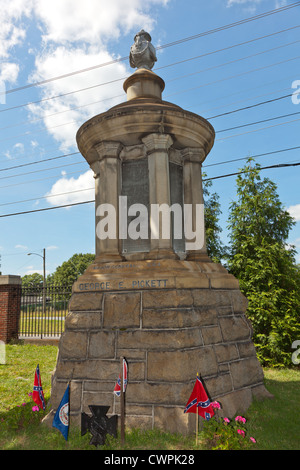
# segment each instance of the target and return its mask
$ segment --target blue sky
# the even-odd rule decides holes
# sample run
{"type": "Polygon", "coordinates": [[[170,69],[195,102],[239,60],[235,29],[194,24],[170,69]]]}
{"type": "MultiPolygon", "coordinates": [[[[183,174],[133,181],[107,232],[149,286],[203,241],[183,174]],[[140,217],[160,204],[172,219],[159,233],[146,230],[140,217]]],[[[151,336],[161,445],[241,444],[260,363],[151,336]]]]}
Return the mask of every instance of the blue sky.
{"type": "MultiPolygon", "coordinates": [[[[7,91],[0,98],[0,216],[94,199],[92,172],[76,147],[75,134],[81,124],[91,117],[126,99],[122,86],[124,79],[133,72],[127,60],[115,61],[128,55],[135,34],[142,28],[151,33],[153,45],[157,47],[158,62],[153,70],[165,80],[166,86],[163,98],[208,119],[216,130],[216,141],[203,166],[208,178],[239,171],[246,160],[228,161],[269,153],[255,159],[263,166],[300,162],[300,149],[288,150],[300,146],[300,35],[300,6],[282,10],[296,2],[273,0],[115,0],[10,0],[0,0],[0,91],[7,91]],[[277,12],[230,28],[223,27],[273,10],[277,12]],[[268,100],[276,101],[219,117],[215,116],[268,100]],[[73,74],[65,78],[50,80],[49,79],[90,67],[90,71],[73,74]],[[268,121],[230,130],[225,130],[264,120],[268,121]],[[299,90],[298,96],[282,98],[299,90]],[[178,44],[160,48],[178,40],[178,44]],[[43,85],[30,85],[47,80],[43,85]],[[92,68],[113,61],[110,65],[92,68]],[[180,40],[195,37],[187,41],[180,40]]],[[[72,207],[0,218],[0,249],[2,273],[23,275],[42,271],[42,258],[26,255],[31,252],[41,255],[46,247],[46,269],[49,274],[75,253],[93,253],[95,241],[94,204],[85,204],[72,207]]],[[[265,170],[261,174],[276,182],[281,202],[298,221],[291,232],[289,242],[297,246],[300,254],[300,217],[299,166],[265,170]]],[[[220,194],[222,238],[227,243],[228,206],[236,197],[235,176],[213,180],[213,190],[220,194]]]]}

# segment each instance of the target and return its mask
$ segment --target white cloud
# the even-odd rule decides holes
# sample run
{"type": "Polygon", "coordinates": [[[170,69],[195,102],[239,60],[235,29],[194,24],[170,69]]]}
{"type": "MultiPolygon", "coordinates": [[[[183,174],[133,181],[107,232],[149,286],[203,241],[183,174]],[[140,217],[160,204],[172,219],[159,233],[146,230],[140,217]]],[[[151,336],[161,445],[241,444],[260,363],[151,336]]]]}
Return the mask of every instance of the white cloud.
{"type": "Polygon", "coordinates": [[[300,221],[300,204],[295,204],[297,205],[290,206],[287,210],[290,214],[296,221],[300,221]]]}
{"type": "MultiPolygon", "coordinates": [[[[134,34],[141,28],[151,31],[155,23],[153,7],[158,6],[166,6],[169,0],[109,0],[85,0],[84,5],[80,1],[66,0],[34,0],[35,4],[34,13],[39,22],[44,43],[44,47],[40,53],[36,52],[35,69],[29,78],[30,81],[40,81],[53,77],[112,61],[118,57],[112,54],[109,50],[121,36],[132,31],[132,43],[134,34]]],[[[61,150],[66,151],[75,146],[75,136],[78,129],[83,122],[94,115],[102,112],[121,101],[127,99],[123,90],[123,82],[125,78],[131,71],[127,62],[116,63],[87,72],[73,75],[65,79],[55,80],[42,86],[42,98],[60,95],[84,88],[92,87],[101,83],[113,82],[108,85],[99,86],[86,91],[67,95],[63,97],[30,106],[32,116],[42,118],[48,131],[56,141],[60,143],[61,150]],[[96,103],[89,106],[85,106],[89,103],[96,103]]]]}
{"type": "MultiPolygon", "coordinates": [[[[245,6],[244,10],[245,10],[252,14],[256,11],[258,5],[264,2],[266,2],[266,0],[227,0],[226,6],[229,8],[230,7],[237,5],[243,5],[245,6]]],[[[274,8],[276,9],[284,6],[287,5],[287,0],[275,0],[274,3],[274,8]]]]}
{"type": "Polygon", "coordinates": [[[77,178],[78,179],[72,177],[68,179],[65,175],[57,181],[52,187],[50,191],[46,194],[47,198],[47,202],[52,205],[62,205],[88,201],[93,200],[95,196],[94,184],[93,171],[89,170],[77,178]],[[84,190],[91,188],[90,190],[86,191],[84,190]]]}
{"type": "MultiPolygon", "coordinates": [[[[85,73],[77,74],[67,78],[48,83],[43,89],[43,97],[48,97],[66,94],[67,96],[28,106],[34,118],[42,118],[48,131],[60,144],[61,149],[65,151],[74,146],[76,133],[81,124],[94,115],[102,112],[120,101],[120,95],[124,95],[122,86],[123,80],[106,85],[95,87],[85,91],[72,94],[68,92],[88,88],[101,83],[105,83],[126,77],[127,73],[124,64],[119,63],[114,64],[85,73]],[[88,106],[89,103],[95,103],[88,106]]],[[[42,54],[36,58],[36,70],[30,79],[37,81],[53,76],[53,69],[58,76],[69,72],[112,61],[112,56],[96,47],[83,46],[76,48],[71,48],[60,46],[50,52],[42,54]]]]}
{"type": "Polygon", "coordinates": [[[19,249],[28,250],[28,247],[24,245],[18,244],[14,246],[16,247],[15,248],[19,249]]]}

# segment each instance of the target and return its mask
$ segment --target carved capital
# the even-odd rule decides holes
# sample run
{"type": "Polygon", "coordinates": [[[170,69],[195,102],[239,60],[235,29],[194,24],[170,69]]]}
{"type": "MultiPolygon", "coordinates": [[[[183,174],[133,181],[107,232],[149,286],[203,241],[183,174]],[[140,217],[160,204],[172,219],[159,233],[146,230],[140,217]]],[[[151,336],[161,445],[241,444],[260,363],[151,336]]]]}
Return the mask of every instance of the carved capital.
{"type": "Polygon", "coordinates": [[[105,158],[119,158],[119,156],[123,146],[120,142],[112,141],[103,141],[93,146],[96,151],[99,157],[99,161],[100,161],[105,158]]]}
{"type": "Polygon", "coordinates": [[[204,160],[206,155],[204,149],[202,148],[194,148],[186,147],[181,151],[181,155],[184,163],[192,162],[193,163],[199,163],[201,164],[204,160]]]}
{"type": "Polygon", "coordinates": [[[150,134],[145,137],[142,140],[146,147],[147,153],[148,155],[154,152],[167,152],[173,143],[173,141],[170,135],[168,134],[150,134]]]}

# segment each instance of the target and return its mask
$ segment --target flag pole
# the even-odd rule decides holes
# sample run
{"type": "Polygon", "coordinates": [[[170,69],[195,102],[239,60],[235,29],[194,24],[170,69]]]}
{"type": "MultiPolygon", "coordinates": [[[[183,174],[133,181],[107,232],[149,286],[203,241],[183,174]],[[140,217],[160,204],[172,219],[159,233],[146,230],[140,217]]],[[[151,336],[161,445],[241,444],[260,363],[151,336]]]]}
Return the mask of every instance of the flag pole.
{"type": "MultiPolygon", "coordinates": [[[[199,423],[199,419],[198,406],[197,408],[198,403],[197,402],[196,409],[196,447],[198,444],[198,431],[199,423]]],[[[199,373],[197,371],[197,378],[199,377],[199,373]]]]}
{"type": "Polygon", "coordinates": [[[199,419],[198,410],[197,408],[196,419],[196,447],[198,444],[198,433],[199,419]]]}
{"type": "Polygon", "coordinates": [[[125,403],[124,384],[124,372],[123,363],[124,359],[125,358],[121,357],[121,383],[120,398],[121,412],[120,410],[121,416],[121,444],[123,447],[125,440],[125,403]]]}

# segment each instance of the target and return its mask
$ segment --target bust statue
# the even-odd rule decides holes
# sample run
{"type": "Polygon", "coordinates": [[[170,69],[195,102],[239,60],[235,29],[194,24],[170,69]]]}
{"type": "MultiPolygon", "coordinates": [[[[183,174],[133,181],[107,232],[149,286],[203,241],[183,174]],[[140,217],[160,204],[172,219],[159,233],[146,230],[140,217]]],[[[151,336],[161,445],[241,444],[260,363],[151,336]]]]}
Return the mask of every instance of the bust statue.
{"type": "Polygon", "coordinates": [[[134,44],[131,46],[129,60],[131,68],[139,68],[137,69],[144,68],[150,70],[153,68],[154,64],[157,60],[155,48],[151,43],[151,38],[150,34],[142,30],[136,34],[134,38],[134,44]]]}

